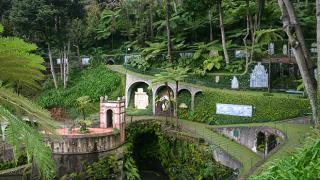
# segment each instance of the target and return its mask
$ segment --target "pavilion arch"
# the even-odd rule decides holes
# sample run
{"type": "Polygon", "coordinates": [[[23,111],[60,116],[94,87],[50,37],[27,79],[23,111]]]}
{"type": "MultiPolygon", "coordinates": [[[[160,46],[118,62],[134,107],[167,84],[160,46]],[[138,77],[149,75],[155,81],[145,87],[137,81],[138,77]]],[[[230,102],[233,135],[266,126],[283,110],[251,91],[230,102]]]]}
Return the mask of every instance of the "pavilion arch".
{"type": "Polygon", "coordinates": [[[106,116],[107,128],[113,128],[113,111],[110,109],[109,108],[106,112],[106,116]]]}
{"type": "Polygon", "coordinates": [[[193,111],[198,102],[198,98],[202,95],[203,95],[203,92],[199,90],[197,91],[195,91],[192,95],[192,104],[191,105],[193,111]]]}
{"type": "Polygon", "coordinates": [[[264,132],[259,131],[256,136],[256,146],[258,151],[265,153],[266,145],[267,138],[264,132]]]}
{"type": "MultiPolygon", "coordinates": [[[[127,91],[126,94],[126,105],[128,108],[129,103],[134,100],[134,93],[136,89],[137,91],[137,88],[141,87],[145,89],[145,87],[150,87],[150,86],[149,82],[145,81],[137,81],[129,85],[128,89],[125,91],[127,91]]],[[[149,97],[149,106],[150,104],[152,97],[149,97]]],[[[151,92],[152,93],[147,95],[151,96],[153,95],[153,94],[152,90],[150,90],[151,92]]]]}
{"type": "Polygon", "coordinates": [[[268,153],[274,149],[277,145],[277,138],[275,134],[270,134],[267,138],[267,151],[268,153]]]}
{"type": "MultiPolygon", "coordinates": [[[[167,86],[163,85],[159,85],[155,87],[153,91],[153,96],[154,114],[157,115],[170,115],[170,113],[175,114],[174,109],[174,107],[172,107],[166,112],[162,111],[162,107],[163,103],[161,102],[156,102],[156,97],[162,98],[161,97],[159,97],[167,93],[167,86]]],[[[175,96],[176,98],[175,89],[172,85],[168,84],[169,89],[170,93],[170,94],[174,100],[175,96]]]]}
{"type": "Polygon", "coordinates": [[[185,103],[188,107],[189,110],[191,108],[192,100],[192,93],[189,89],[183,88],[184,89],[179,89],[178,94],[178,105],[179,107],[181,103],[185,103]],[[188,98],[186,99],[181,99],[181,96],[188,96],[184,98],[188,98]]]}

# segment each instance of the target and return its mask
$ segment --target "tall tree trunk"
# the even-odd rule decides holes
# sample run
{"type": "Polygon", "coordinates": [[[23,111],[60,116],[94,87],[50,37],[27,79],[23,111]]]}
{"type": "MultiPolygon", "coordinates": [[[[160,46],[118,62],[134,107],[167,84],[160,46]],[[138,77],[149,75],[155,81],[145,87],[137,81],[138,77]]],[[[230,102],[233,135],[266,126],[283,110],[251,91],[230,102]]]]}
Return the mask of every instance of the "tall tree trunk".
{"type": "Polygon", "coordinates": [[[80,50],[79,43],[76,44],[78,45],[75,45],[77,53],[78,64],[79,64],[80,69],[83,69],[82,58],[81,60],[80,50]]]}
{"type": "Polygon", "coordinates": [[[172,121],[172,102],[171,97],[170,88],[167,81],[166,83],[165,81],[166,90],[167,90],[169,105],[168,103],[169,107],[167,107],[167,114],[169,111],[170,118],[172,121]]]}
{"type": "Polygon", "coordinates": [[[126,34],[129,41],[131,41],[130,31],[129,30],[130,22],[128,9],[127,4],[124,4],[125,8],[124,6],[125,10],[125,14],[126,18],[125,16],[126,20],[126,34]]]}
{"type": "Polygon", "coordinates": [[[249,64],[249,60],[250,56],[247,43],[248,38],[250,34],[250,20],[249,5],[249,0],[246,0],[246,7],[247,5],[246,12],[246,23],[247,21],[246,35],[243,39],[244,44],[245,48],[246,62],[245,68],[245,72],[247,72],[249,64]]]}
{"type": "Polygon", "coordinates": [[[63,79],[63,52],[64,51],[60,50],[60,75],[62,81],[63,79]]]}
{"type": "Polygon", "coordinates": [[[48,45],[48,53],[50,65],[50,68],[53,79],[54,85],[56,90],[58,88],[57,79],[56,81],[56,76],[55,72],[54,67],[52,56],[51,48],[49,42],[48,45]]]}
{"type": "Polygon", "coordinates": [[[223,12],[221,2],[222,4],[222,0],[219,0],[218,3],[219,16],[220,22],[221,36],[222,44],[224,55],[225,60],[228,65],[230,61],[229,62],[229,57],[226,45],[225,35],[224,22],[223,12]]]}
{"type": "Polygon", "coordinates": [[[63,81],[64,89],[66,89],[67,77],[66,73],[67,75],[67,52],[66,47],[64,44],[63,55],[63,59],[64,59],[63,63],[64,61],[63,66],[63,81]]]}
{"type": "Polygon", "coordinates": [[[172,63],[172,45],[171,38],[170,21],[170,0],[166,0],[166,23],[167,39],[167,59],[170,64],[172,63]]]}
{"type": "Polygon", "coordinates": [[[150,38],[153,39],[154,37],[153,22],[153,12],[154,14],[153,9],[153,0],[149,0],[149,11],[150,25],[150,38]]]}
{"type": "Polygon", "coordinates": [[[316,5],[317,13],[316,11],[317,23],[317,57],[318,55],[317,60],[317,73],[316,77],[317,75],[318,85],[317,93],[318,103],[318,119],[320,116],[320,0],[316,0],[316,5]]]}
{"type": "Polygon", "coordinates": [[[316,82],[313,74],[313,69],[309,69],[308,63],[309,59],[307,59],[308,55],[305,54],[304,47],[305,42],[301,42],[305,40],[304,39],[293,8],[292,3],[288,0],[278,0],[279,6],[282,12],[283,27],[288,37],[290,43],[292,47],[293,53],[297,62],[304,84],[306,90],[308,94],[309,99],[312,110],[312,120],[313,124],[318,125],[317,102],[316,82]]]}
{"type": "Polygon", "coordinates": [[[209,26],[210,30],[210,42],[214,41],[213,40],[213,34],[212,19],[212,15],[211,6],[208,11],[209,26]]]}

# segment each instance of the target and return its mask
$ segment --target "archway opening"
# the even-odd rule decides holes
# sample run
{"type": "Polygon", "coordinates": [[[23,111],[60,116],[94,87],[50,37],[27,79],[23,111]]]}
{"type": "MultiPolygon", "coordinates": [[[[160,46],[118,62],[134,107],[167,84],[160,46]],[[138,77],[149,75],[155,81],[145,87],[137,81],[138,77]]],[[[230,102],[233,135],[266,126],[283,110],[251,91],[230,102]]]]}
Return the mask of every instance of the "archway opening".
{"type": "Polygon", "coordinates": [[[115,63],[114,59],[113,58],[109,58],[108,60],[107,58],[106,64],[109,65],[114,65],[115,63]]]}
{"type": "Polygon", "coordinates": [[[171,87],[163,86],[162,86],[158,88],[156,92],[156,101],[155,114],[158,115],[173,115],[174,113],[174,93],[171,87]]]}
{"type": "Polygon", "coordinates": [[[256,144],[257,150],[264,153],[265,152],[266,140],[266,135],[262,132],[258,132],[257,137],[257,142],[256,144]]]}
{"type": "Polygon", "coordinates": [[[107,128],[112,128],[113,126],[113,114],[112,110],[108,109],[110,110],[107,110],[107,128]]]}
{"type": "Polygon", "coordinates": [[[152,115],[152,91],[153,90],[149,89],[149,85],[145,82],[135,82],[137,83],[133,83],[129,88],[127,94],[128,102],[127,115],[137,115],[135,114],[144,115],[152,115]]]}
{"type": "Polygon", "coordinates": [[[267,143],[267,151],[268,153],[272,150],[277,146],[277,140],[275,135],[274,134],[270,134],[272,135],[268,136],[267,143]]]}
{"type": "Polygon", "coordinates": [[[178,104],[177,102],[178,108],[178,114],[179,118],[186,119],[190,119],[188,118],[192,115],[191,110],[191,103],[192,99],[190,91],[186,89],[183,89],[178,92],[178,104]]]}

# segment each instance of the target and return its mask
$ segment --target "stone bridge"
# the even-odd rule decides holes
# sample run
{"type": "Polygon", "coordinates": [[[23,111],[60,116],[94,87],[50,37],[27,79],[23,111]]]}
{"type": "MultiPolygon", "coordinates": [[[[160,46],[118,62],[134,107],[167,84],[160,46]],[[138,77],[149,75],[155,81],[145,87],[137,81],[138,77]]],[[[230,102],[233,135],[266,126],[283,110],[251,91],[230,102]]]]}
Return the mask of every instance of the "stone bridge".
{"type": "MultiPolygon", "coordinates": [[[[153,113],[155,116],[156,112],[156,97],[160,89],[161,88],[165,86],[164,84],[152,84],[152,77],[150,76],[139,76],[127,73],[126,76],[126,93],[125,91],[126,99],[126,107],[129,104],[131,95],[133,90],[138,84],[143,83],[147,85],[148,85],[152,92],[152,103],[153,113]]],[[[191,95],[191,110],[194,110],[194,107],[195,95],[203,91],[200,88],[194,87],[181,83],[179,83],[178,93],[183,90],[184,90],[188,91],[191,95]]],[[[173,93],[174,98],[177,97],[176,91],[176,87],[175,83],[168,83],[168,84],[170,88],[173,93]]]]}

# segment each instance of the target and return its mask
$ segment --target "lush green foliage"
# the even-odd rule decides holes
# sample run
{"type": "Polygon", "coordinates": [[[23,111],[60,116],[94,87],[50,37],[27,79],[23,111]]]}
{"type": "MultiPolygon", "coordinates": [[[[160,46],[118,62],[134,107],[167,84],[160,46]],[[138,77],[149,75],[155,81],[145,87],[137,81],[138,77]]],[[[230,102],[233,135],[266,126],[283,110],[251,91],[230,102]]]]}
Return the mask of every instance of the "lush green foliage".
{"type": "Polygon", "coordinates": [[[170,134],[170,132],[163,131],[161,123],[162,122],[153,121],[149,122],[139,122],[130,124],[126,131],[128,142],[134,152],[133,156],[138,164],[137,164],[140,168],[144,166],[140,163],[145,160],[152,159],[155,161],[160,161],[163,168],[164,168],[170,179],[223,179],[230,176],[230,171],[225,168],[214,161],[211,147],[195,144],[190,141],[182,140],[177,137],[185,135],[181,134],[170,134]]]}
{"type": "Polygon", "coordinates": [[[120,173],[120,163],[117,159],[115,154],[111,154],[111,155],[106,156],[95,162],[94,162],[90,165],[86,166],[82,172],[78,173],[73,173],[62,177],[61,180],[71,179],[74,180],[78,180],[87,179],[98,180],[105,179],[116,180],[120,173]]]}
{"type": "Polygon", "coordinates": [[[0,164],[0,171],[3,170],[9,169],[12,168],[19,166],[24,165],[28,163],[28,160],[26,154],[24,154],[20,155],[17,159],[17,162],[5,162],[0,164]]]}
{"type": "Polygon", "coordinates": [[[244,92],[225,90],[214,90],[212,89],[196,96],[195,109],[193,115],[190,119],[195,121],[206,122],[214,124],[246,123],[254,122],[275,121],[292,118],[299,116],[301,116],[310,111],[309,107],[308,100],[289,95],[275,94],[270,95],[256,92],[244,92]],[[216,115],[216,103],[233,104],[248,105],[252,105],[253,109],[253,117],[243,117],[223,115],[216,115]]]}
{"type": "Polygon", "coordinates": [[[45,89],[41,95],[37,99],[38,104],[43,107],[47,108],[56,107],[76,107],[78,97],[89,96],[92,102],[98,102],[100,97],[100,96],[107,95],[111,99],[115,99],[123,94],[124,89],[121,75],[114,72],[101,65],[101,66],[91,68],[79,73],[73,75],[74,79],[71,83],[68,89],[62,90],[64,89],[45,89]]]}
{"type": "Polygon", "coordinates": [[[35,88],[39,86],[37,81],[42,79],[44,76],[41,71],[42,71],[46,68],[41,64],[44,62],[43,58],[39,56],[34,54],[30,54],[30,52],[35,51],[38,47],[34,44],[27,43],[21,39],[13,37],[0,37],[0,76],[2,81],[11,85],[12,86],[21,88],[22,87],[35,88]]]}
{"type": "Polygon", "coordinates": [[[266,179],[264,180],[280,179],[289,180],[296,179],[296,180],[300,179],[302,180],[307,179],[311,180],[320,178],[320,139],[317,137],[313,139],[309,139],[309,142],[306,143],[305,146],[291,156],[286,158],[277,160],[273,162],[269,168],[263,171],[260,175],[249,178],[253,180],[266,179]]]}
{"type": "Polygon", "coordinates": [[[25,147],[25,151],[27,152],[29,161],[34,161],[36,162],[39,169],[40,175],[43,179],[52,179],[55,173],[55,165],[51,158],[51,149],[43,143],[43,138],[36,128],[31,126],[27,124],[22,120],[13,115],[2,106],[0,104],[0,113],[3,120],[7,121],[9,125],[6,131],[6,142],[13,146],[16,157],[19,157],[20,154],[22,154],[22,148],[25,147]]]}
{"type": "MultiPolygon", "coordinates": [[[[14,148],[15,157],[19,157],[22,152],[22,145],[24,148],[28,155],[28,162],[36,161],[42,179],[49,179],[53,177],[55,173],[55,165],[51,158],[51,149],[44,144],[42,135],[37,130],[44,130],[48,132],[54,133],[53,129],[56,127],[48,112],[23,97],[18,95],[11,90],[5,89],[10,87],[19,92],[19,89],[24,87],[33,88],[38,87],[38,81],[44,76],[41,71],[44,70],[43,61],[41,57],[30,53],[38,48],[36,45],[28,43],[18,38],[12,37],[0,37],[0,121],[7,122],[8,126],[5,132],[6,142],[14,148]],[[33,125],[36,120],[38,127],[28,125],[21,117],[22,113],[28,116],[33,125]],[[13,109],[16,111],[8,111],[13,109]]],[[[0,34],[3,30],[1,25],[0,30],[0,34]]]]}

